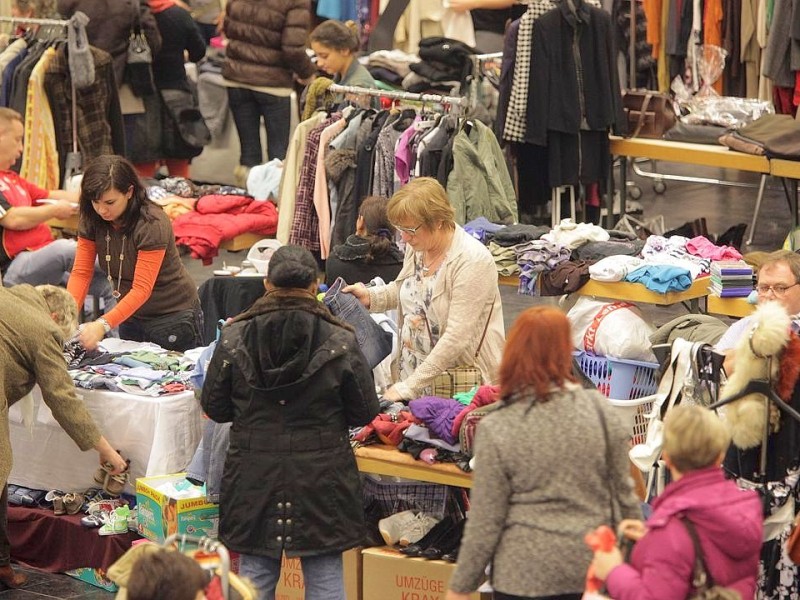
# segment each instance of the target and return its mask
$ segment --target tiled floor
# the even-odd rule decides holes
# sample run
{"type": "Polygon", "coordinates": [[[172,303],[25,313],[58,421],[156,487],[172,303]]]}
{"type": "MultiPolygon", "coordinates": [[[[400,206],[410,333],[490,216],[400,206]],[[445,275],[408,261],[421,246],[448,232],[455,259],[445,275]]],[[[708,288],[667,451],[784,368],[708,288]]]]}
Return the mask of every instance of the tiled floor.
{"type": "MultiPolygon", "coordinates": [[[[705,216],[710,232],[720,233],[730,226],[742,222],[750,222],[756,195],[755,189],[726,187],[691,183],[669,182],[667,192],[660,196],[653,193],[651,180],[640,180],[643,193],[642,202],[646,217],[663,214],[668,228],[676,227],[689,220],[705,216]]],[[[31,580],[23,589],[0,591],[0,600],[37,600],[43,598],[82,599],[92,600],[113,598],[112,594],[66,576],[28,570],[31,580]]],[[[779,182],[773,181],[764,199],[760,220],[753,246],[744,250],[769,250],[779,248],[790,228],[791,218],[784,195],[779,182]]],[[[757,177],[743,173],[664,163],[660,163],[659,168],[666,173],[730,179],[757,184],[757,177]]],[[[184,261],[198,285],[212,274],[213,269],[221,267],[223,260],[229,264],[238,264],[247,254],[223,252],[212,265],[204,267],[200,262],[187,257],[184,261]]],[[[503,286],[502,291],[504,313],[507,329],[521,311],[540,300],[517,295],[514,288],[503,286]]],[[[686,309],[681,307],[649,307],[644,311],[654,322],[660,324],[686,309]]]]}

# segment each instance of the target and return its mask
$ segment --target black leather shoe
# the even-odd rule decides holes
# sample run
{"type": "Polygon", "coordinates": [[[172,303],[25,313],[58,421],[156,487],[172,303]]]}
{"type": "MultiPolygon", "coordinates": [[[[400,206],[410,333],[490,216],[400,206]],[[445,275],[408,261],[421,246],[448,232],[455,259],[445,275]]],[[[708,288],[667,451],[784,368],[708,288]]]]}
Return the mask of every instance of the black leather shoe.
{"type": "Polygon", "coordinates": [[[24,585],[28,579],[27,575],[21,572],[14,571],[10,565],[7,565],[0,567],[0,586],[5,586],[5,588],[18,588],[24,585]]]}
{"type": "Polygon", "coordinates": [[[457,551],[460,545],[466,520],[462,519],[449,530],[439,539],[428,547],[422,550],[420,556],[427,559],[433,560],[443,558],[443,556],[457,551]]]}
{"type": "Polygon", "coordinates": [[[423,550],[438,543],[456,524],[452,517],[447,516],[438,523],[422,538],[416,543],[400,549],[400,552],[405,555],[415,557],[421,556],[423,550]]]}

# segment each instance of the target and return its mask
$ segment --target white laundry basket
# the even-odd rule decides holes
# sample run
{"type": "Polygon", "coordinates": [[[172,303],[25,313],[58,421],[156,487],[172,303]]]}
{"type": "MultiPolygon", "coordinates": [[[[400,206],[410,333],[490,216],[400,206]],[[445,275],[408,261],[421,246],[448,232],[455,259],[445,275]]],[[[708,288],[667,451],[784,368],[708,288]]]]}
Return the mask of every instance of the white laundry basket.
{"type": "Polygon", "coordinates": [[[268,267],[269,260],[274,252],[283,245],[276,239],[262,239],[253,244],[250,249],[247,256],[247,260],[251,262],[258,272],[266,276],[268,267]]]}

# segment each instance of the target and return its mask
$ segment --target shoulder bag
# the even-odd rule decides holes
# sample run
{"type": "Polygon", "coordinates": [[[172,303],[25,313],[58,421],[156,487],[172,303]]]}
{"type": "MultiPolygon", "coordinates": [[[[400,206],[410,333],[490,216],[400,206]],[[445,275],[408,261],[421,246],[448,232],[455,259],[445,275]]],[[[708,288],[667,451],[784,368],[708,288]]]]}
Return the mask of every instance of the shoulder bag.
{"type": "Polygon", "coordinates": [[[153,55],[146,38],[142,32],[139,0],[131,0],[134,13],[134,20],[131,28],[127,53],[127,62],[125,72],[125,78],[136,96],[141,97],[152,95],[156,92],[152,69],[153,55]]]}
{"type": "Polygon", "coordinates": [[[696,530],[692,522],[685,518],[681,519],[693,543],[695,554],[695,560],[693,568],[692,584],[693,590],[688,597],[688,600],[742,600],[740,594],[735,590],[721,586],[715,584],[713,579],[707,568],[706,563],[696,530]]]}
{"type": "Polygon", "coordinates": [[[625,90],[623,97],[623,109],[626,115],[628,130],[628,137],[635,138],[637,137],[659,139],[676,123],[676,115],[671,100],[668,95],[649,90],[625,90]]]}
{"type": "MultiPolygon", "coordinates": [[[[474,364],[454,367],[446,370],[435,378],[432,385],[432,395],[441,398],[453,398],[455,394],[467,392],[483,383],[482,373],[478,367],[474,364]]],[[[480,340],[473,359],[477,360],[486,335],[493,311],[493,303],[480,340]]],[[[427,316],[425,316],[426,325],[431,342],[433,345],[433,338],[427,316]]]]}

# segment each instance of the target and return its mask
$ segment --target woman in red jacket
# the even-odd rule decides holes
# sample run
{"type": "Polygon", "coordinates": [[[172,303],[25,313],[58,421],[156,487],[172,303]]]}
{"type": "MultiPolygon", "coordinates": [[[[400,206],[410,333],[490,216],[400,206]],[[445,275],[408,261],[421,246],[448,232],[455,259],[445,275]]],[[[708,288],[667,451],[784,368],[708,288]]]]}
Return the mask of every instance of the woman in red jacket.
{"type": "Polygon", "coordinates": [[[632,552],[629,564],[625,564],[618,549],[608,552],[596,552],[594,562],[596,575],[605,581],[610,596],[616,600],[686,600],[693,591],[692,585],[695,550],[686,522],[690,522],[699,540],[707,573],[717,585],[735,590],[745,599],[754,598],[759,558],[762,541],[763,520],[761,502],[755,492],[740,490],[734,482],[726,479],[720,465],[731,438],[717,414],[699,406],[682,405],[671,409],[664,421],[664,443],[662,456],[670,470],[673,481],[653,504],[653,512],[646,524],[639,521],[623,521],[622,526],[628,537],[639,539],[632,552]]]}

